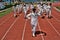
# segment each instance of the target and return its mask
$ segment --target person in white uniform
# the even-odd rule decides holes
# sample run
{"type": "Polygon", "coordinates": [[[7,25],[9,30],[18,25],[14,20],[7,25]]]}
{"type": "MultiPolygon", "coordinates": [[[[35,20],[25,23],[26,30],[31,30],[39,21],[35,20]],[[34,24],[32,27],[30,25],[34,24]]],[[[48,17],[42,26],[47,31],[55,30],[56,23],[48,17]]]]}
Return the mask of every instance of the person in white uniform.
{"type": "Polygon", "coordinates": [[[30,5],[26,4],[27,12],[29,10],[29,6],[30,5]]]}
{"type": "Polygon", "coordinates": [[[47,16],[49,18],[51,18],[51,3],[49,3],[46,10],[47,16]]]}
{"type": "Polygon", "coordinates": [[[34,7],[33,3],[32,5],[31,3],[30,8],[33,9],[34,7]]]}
{"type": "Polygon", "coordinates": [[[14,17],[18,16],[16,14],[16,6],[15,5],[11,8],[13,9],[14,17]]]}
{"type": "Polygon", "coordinates": [[[19,5],[16,5],[16,8],[18,15],[20,11],[19,5]]]}
{"type": "Polygon", "coordinates": [[[40,9],[40,13],[42,18],[44,18],[43,13],[44,13],[44,9],[43,4],[41,4],[40,9]]]}
{"type": "Polygon", "coordinates": [[[24,5],[23,8],[24,16],[25,20],[26,18],[27,8],[25,3],[24,5]]]}
{"type": "Polygon", "coordinates": [[[32,36],[35,37],[36,35],[35,34],[38,21],[38,16],[40,15],[39,11],[38,13],[34,7],[32,11],[32,12],[26,16],[29,20],[31,17],[31,21],[32,31],[32,36]]]}
{"type": "Polygon", "coordinates": [[[47,3],[44,3],[43,6],[44,12],[46,12],[47,7],[47,3]]]}

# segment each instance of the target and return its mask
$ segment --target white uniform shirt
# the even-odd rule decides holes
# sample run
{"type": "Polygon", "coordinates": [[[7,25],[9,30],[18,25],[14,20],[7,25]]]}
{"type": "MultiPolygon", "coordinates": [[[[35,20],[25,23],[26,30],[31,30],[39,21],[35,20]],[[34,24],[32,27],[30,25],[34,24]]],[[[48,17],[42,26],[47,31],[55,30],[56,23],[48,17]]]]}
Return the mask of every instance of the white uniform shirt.
{"type": "Polygon", "coordinates": [[[16,9],[18,9],[19,5],[16,5],[16,9]]]}
{"type": "Polygon", "coordinates": [[[38,13],[33,13],[33,12],[29,14],[28,13],[27,18],[30,19],[29,15],[30,17],[31,15],[31,24],[33,25],[37,25],[38,19],[38,15],[41,15],[38,13]]]}
{"type": "Polygon", "coordinates": [[[47,6],[47,11],[51,11],[51,6],[47,6]]]}
{"type": "Polygon", "coordinates": [[[13,8],[14,14],[16,14],[16,7],[14,5],[13,8]]]}
{"type": "Polygon", "coordinates": [[[45,4],[43,6],[45,11],[47,9],[47,5],[45,4]]]}
{"type": "Polygon", "coordinates": [[[24,5],[23,10],[26,11],[26,7],[24,5]]]}
{"type": "Polygon", "coordinates": [[[35,8],[33,7],[35,6],[31,5],[31,9],[35,8]]]}
{"type": "Polygon", "coordinates": [[[19,13],[19,5],[16,5],[16,9],[19,13]]]}
{"type": "Polygon", "coordinates": [[[41,6],[41,5],[39,3],[37,6],[39,10],[41,6]]]}
{"type": "Polygon", "coordinates": [[[40,12],[44,12],[43,6],[40,7],[40,12]]]}
{"type": "Polygon", "coordinates": [[[27,3],[26,8],[27,6],[27,11],[29,9],[29,5],[27,3]]]}

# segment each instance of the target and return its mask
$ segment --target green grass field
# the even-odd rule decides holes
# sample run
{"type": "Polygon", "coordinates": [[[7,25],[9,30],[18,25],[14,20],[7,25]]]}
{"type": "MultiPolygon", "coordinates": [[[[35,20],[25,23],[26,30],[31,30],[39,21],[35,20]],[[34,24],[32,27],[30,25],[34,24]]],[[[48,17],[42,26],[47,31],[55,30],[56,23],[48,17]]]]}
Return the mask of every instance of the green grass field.
{"type": "Polygon", "coordinates": [[[8,8],[6,11],[0,12],[0,18],[10,13],[12,10],[11,8],[8,8]]]}

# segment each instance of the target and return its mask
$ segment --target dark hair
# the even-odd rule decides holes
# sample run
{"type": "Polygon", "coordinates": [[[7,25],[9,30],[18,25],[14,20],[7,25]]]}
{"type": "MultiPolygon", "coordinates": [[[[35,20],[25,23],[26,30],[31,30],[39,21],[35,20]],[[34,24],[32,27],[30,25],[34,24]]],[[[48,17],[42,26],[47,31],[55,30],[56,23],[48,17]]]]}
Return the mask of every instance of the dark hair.
{"type": "Polygon", "coordinates": [[[33,10],[34,14],[36,10],[34,7],[33,10]]]}
{"type": "Polygon", "coordinates": [[[52,3],[49,4],[52,5],[52,3]]]}
{"type": "Polygon", "coordinates": [[[24,6],[26,6],[25,4],[24,6]]]}
{"type": "Polygon", "coordinates": [[[40,5],[43,6],[43,4],[40,5]]]}

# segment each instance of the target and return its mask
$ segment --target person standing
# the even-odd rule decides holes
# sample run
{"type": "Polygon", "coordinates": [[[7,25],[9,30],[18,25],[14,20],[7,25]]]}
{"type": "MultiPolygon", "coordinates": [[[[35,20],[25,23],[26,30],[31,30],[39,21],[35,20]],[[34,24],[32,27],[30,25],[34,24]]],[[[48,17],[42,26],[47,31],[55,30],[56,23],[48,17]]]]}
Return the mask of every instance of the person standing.
{"type": "Polygon", "coordinates": [[[33,8],[31,13],[26,16],[28,19],[31,19],[31,26],[32,26],[32,36],[35,37],[36,35],[35,35],[37,24],[38,23],[38,16],[41,14],[38,12],[37,11],[36,8],[33,8]],[[31,18],[30,18],[31,17],[31,18]]]}

